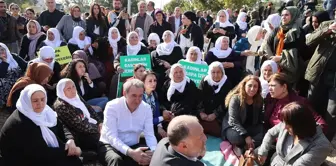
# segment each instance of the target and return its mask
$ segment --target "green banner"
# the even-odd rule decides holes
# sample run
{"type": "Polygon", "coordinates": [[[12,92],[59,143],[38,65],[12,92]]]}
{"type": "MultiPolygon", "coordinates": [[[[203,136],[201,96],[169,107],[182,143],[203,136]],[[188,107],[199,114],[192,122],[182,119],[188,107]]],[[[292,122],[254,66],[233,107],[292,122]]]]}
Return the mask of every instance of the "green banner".
{"type": "Polygon", "coordinates": [[[133,66],[136,64],[143,64],[145,66],[146,70],[151,70],[151,59],[149,54],[144,54],[146,55],[140,55],[124,56],[120,56],[120,66],[124,71],[121,75],[121,77],[129,77],[133,76],[133,66]]]}
{"type": "Polygon", "coordinates": [[[180,60],[179,62],[183,67],[184,65],[185,71],[186,69],[186,74],[190,79],[194,81],[197,87],[199,86],[200,82],[208,73],[208,66],[206,65],[197,64],[188,62],[184,60],[180,60]]]}

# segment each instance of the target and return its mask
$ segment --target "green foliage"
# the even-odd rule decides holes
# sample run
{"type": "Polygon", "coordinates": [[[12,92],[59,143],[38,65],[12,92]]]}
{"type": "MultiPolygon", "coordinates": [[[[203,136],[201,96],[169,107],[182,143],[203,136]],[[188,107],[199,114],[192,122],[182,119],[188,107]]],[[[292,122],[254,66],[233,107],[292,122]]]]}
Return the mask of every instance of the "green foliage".
{"type": "Polygon", "coordinates": [[[33,0],[5,0],[5,1],[7,5],[7,8],[11,3],[15,3],[19,5],[21,9],[22,10],[30,6],[34,5],[34,3],[37,3],[33,0]]]}
{"type": "Polygon", "coordinates": [[[164,6],[164,10],[166,11],[173,12],[175,8],[175,7],[179,7],[183,10],[181,11],[190,11],[194,10],[195,6],[194,6],[192,1],[186,0],[173,0],[171,1],[167,4],[164,6]]]}

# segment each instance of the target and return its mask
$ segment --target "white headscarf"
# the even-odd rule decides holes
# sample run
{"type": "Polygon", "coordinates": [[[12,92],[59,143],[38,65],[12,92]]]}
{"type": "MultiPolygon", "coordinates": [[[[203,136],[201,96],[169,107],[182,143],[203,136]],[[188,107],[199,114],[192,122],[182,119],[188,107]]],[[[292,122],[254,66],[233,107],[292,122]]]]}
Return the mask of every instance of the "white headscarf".
{"type": "Polygon", "coordinates": [[[131,36],[131,35],[135,35],[139,36],[138,35],[135,31],[133,31],[129,33],[127,37],[127,55],[137,55],[138,53],[141,49],[142,43],[141,45],[140,39],[139,39],[137,44],[135,45],[131,45],[129,41],[131,36]]]}
{"type": "Polygon", "coordinates": [[[57,125],[57,116],[56,112],[51,109],[46,103],[47,101],[47,97],[45,89],[40,85],[36,84],[31,84],[27,86],[21,91],[20,96],[16,104],[16,106],[19,112],[20,112],[28,118],[38,126],[40,127],[43,139],[44,139],[48,147],[52,147],[56,148],[60,146],[57,139],[55,135],[49,128],[57,125]],[[31,102],[31,96],[38,91],[42,91],[45,95],[45,104],[46,104],[42,112],[38,113],[34,112],[31,102]]]}
{"type": "Polygon", "coordinates": [[[171,41],[168,43],[164,42],[158,45],[156,49],[156,53],[157,52],[159,56],[166,55],[171,55],[171,54],[173,51],[175,46],[177,46],[177,44],[174,40],[175,36],[174,36],[173,32],[172,32],[168,30],[163,33],[162,39],[165,40],[165,36],[166,34],[170,34],[171,38],[171,41]]]}
{"type": "MultiPolygon", "coordinates": [[[[256,38],[260,31],[262,31],[262,27],[260,26],[254,26],[248,31],[247,35],[248,41],[250,44],[251,45],[250,50],[254,52],[257,52],[258,49],[261,45],[263,41],[263,39],[256,41],[256,38]]],[[[255,72],[255,67],[254,69],[255,63],[255,56],[247,56],[246,63],[246,69],[254,74],[255,72]]]]}
{"type": "Polygon", "coordinates": [[[247,22],[246,21],[242,21],[244,17],[245,18],[247,15],[248,14],[244,12],[240,12],[237,18],[237,21],[236,22],[241,30],[245,30],[247,27],[247,22]]]}
{"type": "Polygon", "coordinates": [[[144,38],[144,31],[142,30],[143,29],[139,27],[134,30],[137,31],[139,37],[139,41],[142,41],[144,38]]]}
{"type": "Polygon", "coordinates": [[[265,21],[264,26],[267,31],[268,34],[269,32],[269,35],[272,31],[273,30],[269,27],[268,23],[269,23],[275,28],[279,27],[281,23],[281,17],[280,15],[276,13],[277,14],[272,14],[268,16],[268,17],[265,21]]]}
{"type": "MultiPolygon", "coordinates": [[[[81,49],[85,49],[83,48],[87,45],[91,45],[91,38],[87,36],[86,35],[84,40],[80,40],[79,38],[79,34],[84,31],[85,31],[82,27],[78,26],[76,26],[73,31],[73,33],[72,37],[69,41],[69,43],[71,43],[76,45],[81,49]]],[[[91,46],[89,47],[89,51],[92,55],[93,54],[93,50],[91,46]]]]}
{"type": "Polygon", "coordinates": [[[42,46],[44,47],[40,48],[40,55],[39,57],[32,60],[31,62],[42,63],[43,63],[49,66],[49,67],[52,71],[54,69],[55,59],[55,50],[50,46],[42,46]],[[53,61],[50,63],[45,62],[44,59],[50,59],[48,58],[53,58],[53,61]]]}
{"type": "Polygon", "coordinates": [[[111,27],[109,30],[108,35],[108,39],[109,43],[113,50],[113,53],[114,57],[117,56],[118,50],[118,43],[121,38],[121,36],[119,30],[115,27],[111,27]],[[113,31],[117,31],[118,35],[119,36],[115,39],[112,38],[112,33],[113,31]]]}
{"type": "Polygon", "coordinates": [[[51,29],[48,29],[47,33],[47,37],[44,41],[44,42],[46,45],[51,47],[55,49],[55,48],[60,47],[60,46],[62,42],[60,37],[60,33],[59,33],[58,29],[54,28],[49,28],[51,29]],[[53,33],[54,37],[54,40],[52,41],[51,42],[48,38],[48,32],[49,32],[53,33]]]}
{"type": "Polygon", "coordinates": [[[202,60],[202,54],[199,48],[195,46],[193,46],[189,48],[187,53],[186,56],[186,60],[187,62],[191,62],[193,63],[207,65],[207,64],[206,62],[202,60]],[[197,53],[197,56],[198,54],[196,62],[192,62],[190,56],[191,56],[191,52],[194,51],[197,53]]]}
{"type": "Polygon", "coordinates": [[[227,11],[225,10],[221,10],[217,13],[217,17],[216,22],[219,22],[220,23],[220,27],[224,27],[223,28],[231,26],[233,27],[235,26],[231,23],[230,23],[229,19],[229,15],[227,11]],[[224,22],[220,22],[220,15],[223,11],[226,16],[226,21],[224,22]]]}
{"type": "MultiPolygon", "coordinates": [[[[7,62],[9,64],[8,69],[8,71],[11,70],[15,69],[19,67],[18,64],[13,57],[8,48],[5,44],[1,43],[0,42],[0,47],[5,49],[6,50],[7,62]]],[[[2,60],[0,60],[0,63],[2,63],[2,60]]]]}
{"type": "Polygon", "coordinates": [[[175,90],[180,91],[178,92],[183,93],[187,82],[190,82],[190,80],[186,75],[186,71],[185,69],[181,64],[177,63],[171,66],[171,67],[169,76],[171,80],[170,83],[170,85],[168,89],[167,96],[168,101],[172,100],[171,99],[171,97],[175,92],[175,90]],[[180,67],[183,71],[184,75],[184,79],[181,82],[177,83],[174,82],[174,77],[173,79],[174,70],[178,67],[180,67]]]}
{"type": "Polygon", "coordinates": [[[148,42],[149,44],[151,40],[155,40],[156,42],[157,47],[160,43],[160,39],[159,36],[155,33],[151,33],[148,37],[148,42]]]}
{"type": "Polygon", "coordinates": [[[71,98],[66,97],[64,93],[64,89],[66,85],[67,82],[72,82],[74,85],[74,83],[71,79],[65,78],[59,81],[57,85],[57,97],[58,97],[66,102],[71,105],[79,109],[83,112],[84,117],[86,117],[88,119],[89,123],[96,124],[97,124],[97,121],[94,119],[90,117],[90,114],[87,108],[84,103],[83,103],[77,93],[74,98],[69,99],[71,98]]]}
{"type": "Polygon", "coordinates": [[[225,75],[225,71],[223,66],[221,62],[216,61],[212,63],[211,63],[209,67],[208,74],[204,79],[206,81],[207,81],[210,86],[218,86],[218,87],[215,91],[215,93],[218,93],[223,85],[224,85],[227,79],[227,76],[225,75]],[[220,81],[219,82],[215,82],[212,78],[212,71],[215,67],[219,67],[222,71],[223,75],[220,81]]]}
{"type": "Polygon", "coordinates": [[[229,56],[231,54],[232,50],[229,46],[228,49],[224,50],[221,49],[222,41],[222,40],[226,40],[230,41],[229,37],[225,36],[222,36],[218,38],[215,43],[215,47],[212,48],[208,51],[211,51],[216,57],[221,58],[225,58],[229,56]]]}
{"type": "Polygon", "coordinates": [[[259,79],[261,83],[262,89],[262,97],[265,98],[269,92],[268,80],[265,80],[263,75],[263,71],[266,66],[271,66],[273,74],[277,73],[278,71],[278,66],[276,62],[272,60],[266,60],[262,65],[260,71],[261,71],[261,75],[260,75],[259,79]]]}

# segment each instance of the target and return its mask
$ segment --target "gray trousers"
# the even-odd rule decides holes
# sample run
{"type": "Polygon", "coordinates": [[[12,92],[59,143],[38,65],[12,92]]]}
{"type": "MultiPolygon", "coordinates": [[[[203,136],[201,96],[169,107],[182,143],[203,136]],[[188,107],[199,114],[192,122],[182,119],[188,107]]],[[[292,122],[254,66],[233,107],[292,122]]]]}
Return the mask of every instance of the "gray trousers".
{"type": "MultiPolygon", "coordinates": [[[[263,125],[259,124],[261,125],[251,126],[244,129],[246,129],[248,134],[255,142],[254,141],[254,146],[257,147],[261,145],[263,138],[264,135],[263,130],[263,125]]],[[[233,145],[235,145],[242,148],[244,147],[246,143],[244,138],[235,130],[231,128],[227,128],[229,129],[226,129],[226,139],[233,145]]]]}
{"type": "Polygon", "coordinates": [[[16,42],[10,43],[3,43],[6,44],[6,45],[11,53],[15,53],[18,54],[19,52],[19,47],[17,41],[16,42]]]}

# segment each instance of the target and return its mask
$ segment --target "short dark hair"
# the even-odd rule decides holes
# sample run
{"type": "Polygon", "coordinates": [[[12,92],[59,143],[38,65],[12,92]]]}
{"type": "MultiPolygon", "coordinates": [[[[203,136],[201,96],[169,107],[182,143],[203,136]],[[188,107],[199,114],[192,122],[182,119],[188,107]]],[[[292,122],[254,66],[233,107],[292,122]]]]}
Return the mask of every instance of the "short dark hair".
{"type": "Polygon", "coordinates": [[[276,73],[270,76],[272,77],[269,78],[269,82],[271,81],[275,81],[282,85],[282,86],[286,84],[287,85],[287,89],[289,93],[293,91],[292,86],[290,83],[289,79],[288,81],[288,76],[286,74],[282,73],[276,73]]]}
{"type": "Polygon", "coordinates": [[[138,69],[142,68],[146,69],[146,67],[142,64],[136,64],[133,66],[133,70],[135,73],[138,69]]]}
{"type": "Polygon", "coordinates": [[[306,138],[313,137],[316,133],[316,123],[314,117],[312,113],[313,112],[312,108],[308,106],[305,104],[297,102],[293,102],[288,104],[281,110],[280,115],[280,119],[286,124],[291,126],[293,131],[293,134],[297,135],[300,139],[304,139],[306,138]]]}
{"type": "Polygon", "coordinates": [[[146,70],[144,73],[144,75],[142,81],[145,82],[146,78],[150,75],[154,75],[156,78],[156,73],[151,70],[146,70]]]}
{"type": "Polygon", "coordinates": [[[148,4],[150,3],[153,7],[155,7],[155,3],[153,1],[149,1],[148,4]]]}
{"type": "Polygon", "coordinates": [[[27,10],[25,11],[29,11],[33,13],[34,15],[35,13],[35,12],[33,8],[29,7],[25,9],[27,10]]]}

